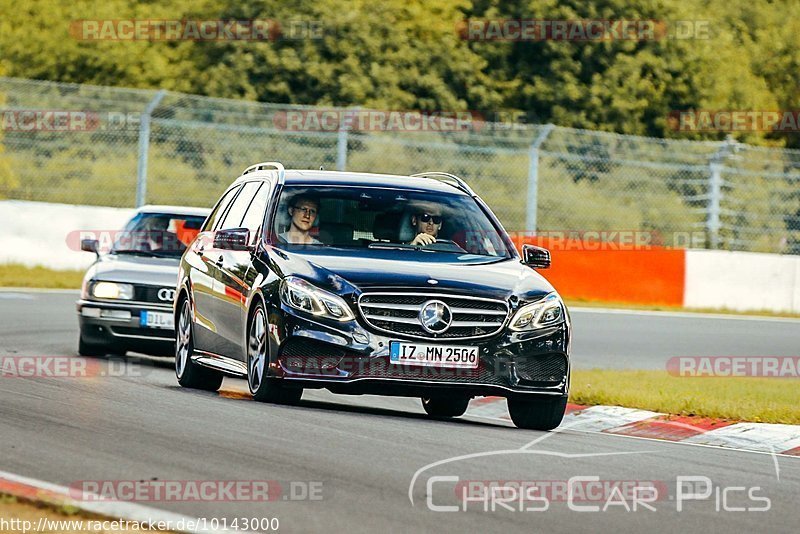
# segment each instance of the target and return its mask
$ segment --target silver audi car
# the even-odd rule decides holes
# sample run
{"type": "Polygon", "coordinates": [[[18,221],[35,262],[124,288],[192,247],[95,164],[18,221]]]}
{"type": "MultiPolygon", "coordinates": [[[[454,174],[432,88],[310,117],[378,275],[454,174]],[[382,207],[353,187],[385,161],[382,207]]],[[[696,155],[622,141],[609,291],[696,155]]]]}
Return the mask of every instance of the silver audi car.
{"type": "Polygon", "coordinates": [[[169,206],[144,206],[138,210],[122,231],[114,232],[99,232],[98,237],[106,239],[85,239],[81,241],[81,250],[95,253],[97,257],[84,276],[81,297],[76,304],[80,327],[78,352],[82,355],[123,354],[128,351],[167,356],[174,355],[175,332],[172,309],[181,255],[197,234],[209,213],[209,209],[169,206]]]}

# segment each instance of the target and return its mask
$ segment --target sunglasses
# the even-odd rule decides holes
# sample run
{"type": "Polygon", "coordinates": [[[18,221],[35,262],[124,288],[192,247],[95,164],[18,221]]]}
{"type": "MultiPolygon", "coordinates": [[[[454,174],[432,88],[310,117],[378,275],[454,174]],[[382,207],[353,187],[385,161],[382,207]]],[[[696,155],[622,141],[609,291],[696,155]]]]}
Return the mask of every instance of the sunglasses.
{"type": "Polygon", "coordinates": [[[420,221],[424,223],[428,223],[432,221],[433,223],[439,225],[442,221],[442,216],[438,215],[433,215],[425,213],[418,216],[420,221]]]}

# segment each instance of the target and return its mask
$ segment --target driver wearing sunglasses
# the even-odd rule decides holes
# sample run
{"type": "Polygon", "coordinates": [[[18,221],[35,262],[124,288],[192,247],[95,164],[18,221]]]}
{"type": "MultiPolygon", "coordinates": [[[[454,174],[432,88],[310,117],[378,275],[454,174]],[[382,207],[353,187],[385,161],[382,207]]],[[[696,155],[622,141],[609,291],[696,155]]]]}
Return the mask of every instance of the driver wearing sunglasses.
{"type": "Polygon", "coordinates": [[[434,209],[430,209],[413,214],[411,218],[412,227],[416,229],[417,235],[410,243],[411,245],[424,246],[430,245],[436,241],[439,232],[442,226],[443,218],[440,210],[434,209]]]}

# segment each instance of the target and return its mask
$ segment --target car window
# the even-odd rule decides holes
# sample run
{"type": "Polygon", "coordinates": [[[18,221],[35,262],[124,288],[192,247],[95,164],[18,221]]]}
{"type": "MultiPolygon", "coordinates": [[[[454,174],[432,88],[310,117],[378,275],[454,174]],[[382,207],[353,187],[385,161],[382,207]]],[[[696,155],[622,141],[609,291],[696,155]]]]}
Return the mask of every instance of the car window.
{"type": "Polygon", "coordinates": [[[203,227],[203,231],[207,231],[214,229],[221,216],[225,211],[234,195],[241,188],[237,186],[238,187],[233,188],[226,192],[218,203],[216,207],[207,219],[205,224],[203,227]]]}
{"type": "Polygon", "coordinates": [[[242,220],[240,226],[249,229],[252,235],[260,228],[263,220],[265,208],[268,200],[268,196],[271,188],[269,183],[263,182],[260,188],[256,193],[242,220]]]}
{"type": "Polygon", "coordinates": [[[262,182],[248,182],[243,186],[240,194],[236,197],[227,213],[215,229],[228,229],[239,228],[246,211],[253,199],[255,193],[260,186],[262,182]]]}

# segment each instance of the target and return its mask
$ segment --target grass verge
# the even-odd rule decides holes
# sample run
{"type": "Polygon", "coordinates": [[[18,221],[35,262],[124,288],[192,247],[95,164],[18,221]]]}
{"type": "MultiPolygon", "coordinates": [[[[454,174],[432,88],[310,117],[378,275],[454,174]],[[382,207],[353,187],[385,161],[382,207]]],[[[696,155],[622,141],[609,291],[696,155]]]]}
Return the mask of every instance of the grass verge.
{"type": "Polygon", "coordinates": [[[19,264],[0,264],[0,287],[58,288],[80,289],[84,272],[83,270],[55,270],[40,266],[30,267],[19,264]]]}
{"type": "Polygon", "coordinates": [[[41,524],[43,532],[56,532],[70,534],[84,533],[88,531],[109,533],[124,532],[148,532],[135,522],[120,523],[119,520],[85,512],[72,506],[30,501],[5,494],[0,493],[0,515],[12,528],[6,532],[34,532],[41,524]]]}
{"type": "Polygon", "coordinates": [[[800,388],[800,380],[792,378],[718,377],[678,377],[670,375],[666,371],[577,369],[573,370],[570,397],[570,402],[583,405],[614,405],[680,415],[693,415],[741,421],[790,424],[800,425],[800,405],[797,401],[800,388]]]}

